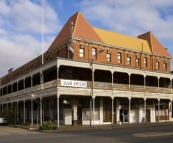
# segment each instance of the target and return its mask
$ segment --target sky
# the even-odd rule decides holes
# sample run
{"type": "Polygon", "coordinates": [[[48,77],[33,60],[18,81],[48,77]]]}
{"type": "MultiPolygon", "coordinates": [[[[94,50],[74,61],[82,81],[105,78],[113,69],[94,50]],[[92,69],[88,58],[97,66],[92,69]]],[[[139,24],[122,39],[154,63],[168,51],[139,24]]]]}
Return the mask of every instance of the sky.
{"type": "MultiPolygon", "coordinates": [[[[164,47],[168,49],[169,53],[173,55],[173,0],[44,0],[45,7],[44,8],[44,13],[45,17],[44,24],[44,51],[46,51],[70,16],[71,16],[79,10],[89,22],[92,26],[136,37],[146,32],[151,31],[164,47]]],[[[41,54],[42,42],[42,0],[0,0],[0,77],[1,77],[7,74],[9,69],[12,68],[16,69],[26,63],[35,58],[41,54]]],[[[173,61],[172,64],[172,69],[173,71],[173,61]]]]}

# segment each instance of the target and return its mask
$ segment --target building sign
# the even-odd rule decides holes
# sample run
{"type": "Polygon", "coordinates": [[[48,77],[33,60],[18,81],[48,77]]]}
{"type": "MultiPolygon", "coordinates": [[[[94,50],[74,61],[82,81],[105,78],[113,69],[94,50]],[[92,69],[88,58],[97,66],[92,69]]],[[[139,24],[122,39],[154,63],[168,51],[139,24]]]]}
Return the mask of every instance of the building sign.
{"type": "Polygon", "coordinates": [[[87,86],[87,82],[81,81],[65,80],[61,80],[61,86],[75,87],[77,87],[86,88],[87,86]]]}

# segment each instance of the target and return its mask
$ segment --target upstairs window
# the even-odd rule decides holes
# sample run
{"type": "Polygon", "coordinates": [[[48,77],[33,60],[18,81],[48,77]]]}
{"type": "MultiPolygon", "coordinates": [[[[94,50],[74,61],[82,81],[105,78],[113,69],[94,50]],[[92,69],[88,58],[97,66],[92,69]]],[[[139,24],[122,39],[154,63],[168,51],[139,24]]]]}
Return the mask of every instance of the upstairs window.
{"type": "Polygon", "coordinates": [[[147,67],[147,58],[145,56],[144,61],[144,67],[147,67]]]}
{"type": "Polygon", "coordinates": [[[159,62],[157,60],[156,65],[156,69],[159,69],[159,62]]]}
{"type": "Polygon", "coordinates": [[[118,64],[120,64],[122,59],[122,57],[121,53],[118,53],[118,64]]]}
{"type": "Polygon", "coordinates": [[[164,70],[167,70],[167,63],[164,63],[164,70]]]}
{"type": "Polygon", "coordinates": [[[94,59],[98,58],[96,56],[96,48],[92,48],[92,58],[94,59]]]}
{"type": "Polygon", "coordinates": [[[131,65],[131,57],[127,57],[127,64],[130,65],[131,65]]]}
{"type": "Polygon", "coordinates": [[[136,58],[136,66],[139,66],[139,58],[136,58]]]}
{"type": "Polygon", "coordinates": [[[111,60],[111,54],[109,53],[107,53],[107,61],[110,62],[111,60]]]}
{"type": "Polygon", "coordinates": [[[82,45],[80,45],[79,54],[80,57],[84,57],[84,46],[82,45]]]}

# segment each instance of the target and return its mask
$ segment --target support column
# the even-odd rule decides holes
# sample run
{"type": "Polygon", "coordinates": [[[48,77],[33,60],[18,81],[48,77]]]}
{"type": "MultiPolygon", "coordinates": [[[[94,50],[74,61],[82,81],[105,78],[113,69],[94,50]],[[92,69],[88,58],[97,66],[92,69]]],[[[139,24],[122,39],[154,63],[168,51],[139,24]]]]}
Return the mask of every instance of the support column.
{"type": "Polygon", "coordinates": [[[112,128],[114,125],[114,98],[112,98],[112,128]]]}
{"type": "Polygon", "coordinates": [[[146,76],[144,76],[144,90],[146,93],[146,76]]]}
{"type": "Polygon", "coordinates": [[[42,122],[42,97],[40,97],[40,125],[42,122]]]}
{"type": "Polygon", "coordinates": [[[95,96],[93,99],[93,129],[95,126],[95,96]]]}
{"type": "Polygon", "coordinates": [[[129,73],[129,92],[130,90],[130,79],[131,75],[129,73]]]}
{"type": "Polygon", "coordinates": [[[25,99],[23,102],[23,121],[25,124],[25,99]]]}
{"type": "Polygon", "coordinates": [[[168,110],[169,114],[168,112],[169,118],[168,120],[172,123],[172,102],[170,98],[169,105],[169,112],[168,110]]]}
{"type": "Polygon", "coordinates": [[[171,101],[171,124],[172,122],[172,99],[171,101]]]}
{"type": "Polygon", "coordinates": [[[159,81],[160,77],[158,77],[158,92],[159,90],[159,81]]]}
{"type": "Polygon", "coordinates": [[[145,121],[144,119],[144,123],[145,125],[147,121],[146,116],[146,99],[144,97],[144,117],[145,121]]]}
{"type": "Polygon", "coordinates": [[[59,96],[57,94],[57,130],[59,130],[59,96]]]}
{"type": "Polygon", "coordinates": [[[17,123],[18,121],[18,100],[17,103],[17,108],[16,106],[17,114],[17,123]]]}
{"type": "Polygon", "coordinates": [[[120,113],[119,104],[119,100],[120,99],[116,98],[116,117],[117,125],[120,121],[120,113]]]}
{"type": "Polygon", "coordinates": [[[128,113],[129,111],[128,116],[128,125],[130,125],[130,116],[131,104],[131,98],[129,98],[129,109],[128,113]]]}
{"type": "Polygon", "coordinates": [[[31,126],[33,126],[33,99],[31,99],[31,126]]]}
{"type": "Polygon", "coordinates": [[[90,104],[90,127],[92,127],[92,99],[91,97],[90,104]]]}
{"type": "Polygon", "coordinates": [[[160,114],[159,116],[160,106],[160,99],[158,99],[158,125],[160,121],[160,114]]]}

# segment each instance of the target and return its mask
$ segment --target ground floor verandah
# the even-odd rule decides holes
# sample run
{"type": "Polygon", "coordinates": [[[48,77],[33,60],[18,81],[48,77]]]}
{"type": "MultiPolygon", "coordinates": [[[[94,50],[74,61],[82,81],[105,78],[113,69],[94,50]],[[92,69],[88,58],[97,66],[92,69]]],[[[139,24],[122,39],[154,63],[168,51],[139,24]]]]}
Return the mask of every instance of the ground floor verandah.
{"type": "Polygon", "coordinates": [[[110,97],[96,96],[95,98],[91,98],[91,96],[71,95],[60,95],[57,99],[57,95],[54,95],[45,97],[41,97],[38,95],[36,95],[35,99],[27,100],[16,102],[11,103],[1,104],[1,111],[2,113],[9,108],[11,110],[11,106],[15,107],[16,115],[16,120],[24,122],[28,121],[32,125],[35,123],[42,123],[43,121],[50,120],[54,121],[58,125],[89,125],[93,126],[95,125],[114,124],[118,124],[121,122],[122,124],[141,123],[152,122],[150,123],[158,122],[156,123],[163,122],[172,122],[172,102],[167,99],[146,99],[140,98],[116,97],[112,98],[110,97]]]}

